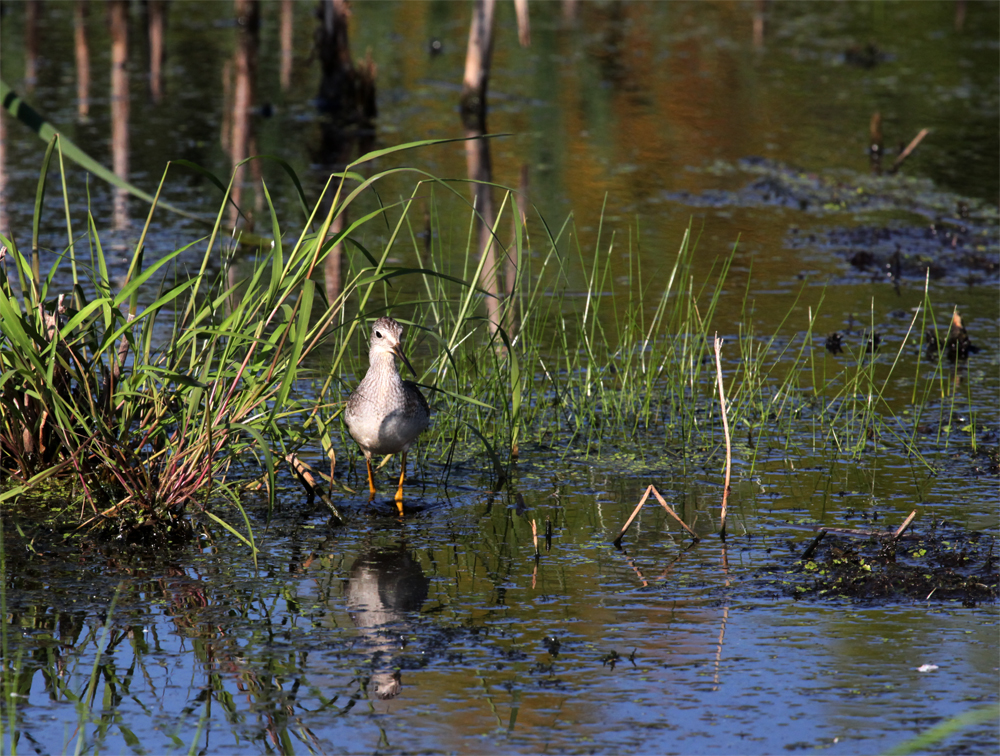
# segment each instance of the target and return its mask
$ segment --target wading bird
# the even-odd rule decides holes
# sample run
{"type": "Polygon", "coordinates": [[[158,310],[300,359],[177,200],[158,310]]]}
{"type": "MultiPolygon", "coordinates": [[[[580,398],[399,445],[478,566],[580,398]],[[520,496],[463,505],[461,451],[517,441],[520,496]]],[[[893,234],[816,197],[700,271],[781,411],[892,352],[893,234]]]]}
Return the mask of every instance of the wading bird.
{"type": "Polygon", "coordinates": [[[344,417],[349,431],[365,456],[371,501],[376,493],[372,463],[372,455],[402,454],[401,471],[395,501],[401,516],[403,512],[402,495],[405,476],[407,451],[420,434],[429,424],[430,409],[415,383],[401,379],[395,358],[399,357],[412,373],[416,374],[402,350],[402,326],[390,317],[381,317],[373,324],[369,347],[369,368],[361,383],[348,399],[344,417]]]}

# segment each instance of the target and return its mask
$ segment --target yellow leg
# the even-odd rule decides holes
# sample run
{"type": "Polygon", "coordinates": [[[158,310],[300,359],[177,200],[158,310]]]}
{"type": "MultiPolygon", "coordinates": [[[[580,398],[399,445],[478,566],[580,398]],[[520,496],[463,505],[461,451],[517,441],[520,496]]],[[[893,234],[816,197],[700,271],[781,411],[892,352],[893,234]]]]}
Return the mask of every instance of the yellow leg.
{"type": "Polygon", "coordinates": [[[370,459],[366,457],[366,463],[367,467],[368,479],[370,490],[370,497],[369,501],[372,501],[375,497],[376,491],[372,466],[370,459]]]}
{"type": "Polygon", "coordinates": [[[402,452],[402,457],[401,472],[399,480],[399,484],[395,499],[396,504],[401,517],[403,514],[403,486],[405,478],[406,464],[406,452],[402,452]]]}

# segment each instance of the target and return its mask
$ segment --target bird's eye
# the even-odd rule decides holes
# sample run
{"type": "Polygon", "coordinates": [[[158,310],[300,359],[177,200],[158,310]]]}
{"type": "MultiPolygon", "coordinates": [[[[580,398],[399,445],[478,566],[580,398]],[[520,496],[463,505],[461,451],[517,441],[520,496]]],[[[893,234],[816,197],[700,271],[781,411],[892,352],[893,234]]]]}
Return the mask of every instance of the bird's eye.
{"type": "Polygon", "coordinates": [[[380,339],[384,338],[383,337],[381,332],[376,330],[375,333],[376,337],[380,339]]]}

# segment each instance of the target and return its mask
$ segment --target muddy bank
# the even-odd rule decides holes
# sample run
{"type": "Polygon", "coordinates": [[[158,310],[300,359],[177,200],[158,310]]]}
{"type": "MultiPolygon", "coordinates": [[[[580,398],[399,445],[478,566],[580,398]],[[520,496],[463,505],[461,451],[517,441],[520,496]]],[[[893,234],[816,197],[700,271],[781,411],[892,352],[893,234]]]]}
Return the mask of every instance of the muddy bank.
{"type": "Polygon", "coordinates": [[[859,530],[854,533],[821,530],[803,550],[801,556],[786,568],[780,578],[783,593],[797,599],[844,599],[868,602],[906,600],[948,602],[959,602],[968,607],[997,600],[1000,581],[997,570],[998,557],[995,536],[967,531],[951,523],[939,520],[922,531],[907,533],[897,539],[891,532],[877,533],[864,537],[859,530]]]}

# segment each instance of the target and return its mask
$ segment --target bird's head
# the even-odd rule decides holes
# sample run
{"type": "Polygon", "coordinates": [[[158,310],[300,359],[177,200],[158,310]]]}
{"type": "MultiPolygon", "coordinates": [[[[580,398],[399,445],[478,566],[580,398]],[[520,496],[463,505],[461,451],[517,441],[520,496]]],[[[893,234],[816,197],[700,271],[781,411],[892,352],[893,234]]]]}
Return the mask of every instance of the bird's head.
{"type": "Polygon", "coordinates": [[[391,318],[384,316],[376,320],[372,328],[369,357],[371,362],[381,354],[390,354],[399,358],[415,376],[417,374],[402,351],[402,335],[403,329],[401,325],[391,318]]]}

